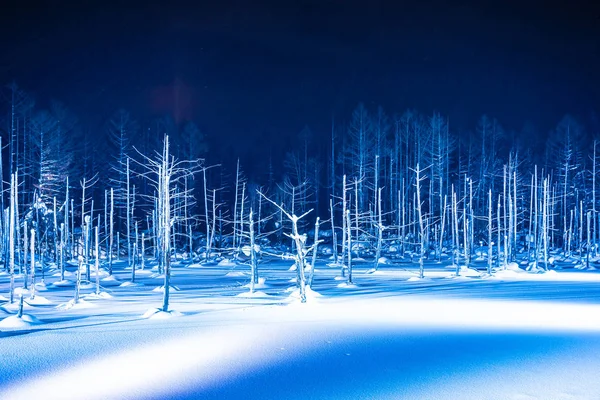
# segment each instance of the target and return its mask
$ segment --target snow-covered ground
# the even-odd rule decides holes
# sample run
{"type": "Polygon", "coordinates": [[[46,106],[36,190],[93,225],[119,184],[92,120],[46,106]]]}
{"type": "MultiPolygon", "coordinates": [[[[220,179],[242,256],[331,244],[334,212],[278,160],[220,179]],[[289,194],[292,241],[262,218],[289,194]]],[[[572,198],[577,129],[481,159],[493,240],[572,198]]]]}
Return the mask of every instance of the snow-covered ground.
{"type": "MultiPolygon", "coordinates": [[[[82,301],[72,303],[75,274],[67,274],[62,282],[54,271],[46,272],[45,285],[38,285],[34,302],[24,290],[24,317],[17,318],[18,305],[0,297],[0,399],[463,399],[600,399],[600,273],[572,268],[538,275],[513,268],[490,277],[478,271],[461,269],[461,277],[454,277],[455,267],[428,262],[425,279],[418,279],[416,264],[383,265],[373,273],[371,264],[356,264],[353,285],[344,285],[339,270],[318,262],[313,289],[306,304],[300,304],[295,295],[290,261],[278,261],[260,265],[261,282],[249,293],[249,267],[230,263],[174,265],[171,286],[171,314],[160,313],[163,279],[154,271],[138,271],[135,284],[130,283],[131,271],[117,264],[114,278],[101,277],[102,293],[94,296],[95,284],[81,286],[82,301]]],[[[7,299],[9,276],[0,272],[0,293],[7,299]]]]}

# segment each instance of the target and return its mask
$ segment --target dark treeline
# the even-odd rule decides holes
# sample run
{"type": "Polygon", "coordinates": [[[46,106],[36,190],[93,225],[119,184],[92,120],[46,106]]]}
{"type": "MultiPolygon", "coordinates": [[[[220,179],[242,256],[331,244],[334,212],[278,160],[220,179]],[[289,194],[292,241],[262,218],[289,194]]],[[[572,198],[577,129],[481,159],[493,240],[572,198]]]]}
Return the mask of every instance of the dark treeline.
{"type": "MultiPolygon", "coordinates": [[[[100,127],[89,128],[59,102],[51,102],[48,107],[38,107],[32,96],[11,84],[4,89],[2,133],[2,209],[7,209],[10,177],[15,174],[18,184],[18,215],[25,216],[33,204],[44,203],[49,210],[56,201],[59,211],[70,195],[74,221],[82,220],[88,206],[93,216],[104,218],[111,189],[116,203],[116,230],[126,237],[132,237],[132,217],[149,233],[153,187],[139,176],[133,161],[161,150],[164,135],[169,135],[171,153],[178,159],[205,159],[203,172],[182,183],[181,193],[193,188],[195,201],[185,202],[185,215],[175,221],[186,221],[185,226],[176,226],[184,237],[205,237],[207,248],[215,245],[214,231],[238,248],[247,236],[243,234],[250,209],[254,210],[258,232],[272,232],[271,238],[282,240],[282,230],[288,226],[284,217],[258,195],[259,191],[297,216],[314,209],[299,227],[305,230],[317,216],[335,226],[339,237],[332,237],[343,256],[347,238],[376,244],[379,235],[383,241],[399,240],[404,252],[419,246],[425,257],[453,249],[468,261],[475,247],[495,244],[508,262],[522,247],[534,252],[560,246],[566,252],[590,247],[597,240],[598,224],[596,183],[598,123],[565,115],[547,135],[539,135],[531,125],[517,131],[505,130],[499,120],[483,115],[469,132],[456,132],[448,118],[438,113],[422,114],[413,110],[388,115],[382,108],[368,109],[360,103],[351,115],[333,118],[330,132],[313,132],[306,126],[293,141],[294,145],[287,152],[261,160],[262,165],[244,165],[234,157],[228,159],[207,145],[218,146],[218,133],[209,132],[210,141],[194,122],[175,123],[170,117],[159,118],[142,124],[125,110],[118,110],[100,127]]],[[[181,247],[192,243],[182,238],[181,247]]]]}

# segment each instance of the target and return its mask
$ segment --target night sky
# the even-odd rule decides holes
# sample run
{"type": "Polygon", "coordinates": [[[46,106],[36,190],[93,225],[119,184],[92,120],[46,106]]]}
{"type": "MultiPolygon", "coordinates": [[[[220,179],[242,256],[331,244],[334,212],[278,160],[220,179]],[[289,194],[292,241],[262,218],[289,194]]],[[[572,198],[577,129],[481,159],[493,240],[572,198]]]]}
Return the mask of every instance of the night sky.
{"type": "Polygon", "coordinates": [[[15,81],[42,103],[54,97],[67,104],[92,130],[122,106],[142,122],[166,112],[178,120],[193,119],[211,139],[213,152],[244,156],[247,160],[264,155],[266,139],[272,143],[271,152],[289,150],[306,123],[320,137],[328,137],[331,117],[347,121],[359,100],[372,109],[380,105],[391,114],[413,107],[426,115],[436,110],[449,117],[451,130],[474,129],[478,117],[484,113],[497,118],[505,127],[519,131],[528,120],[544,135],[568,112],[586,118],[600,109],[600,7],[589,2],[465,1],[320,1],[279,1],[149,2],[142,6],[82,3],[13,1],[3,6],[0,18],[0,83],[15,81]]]}

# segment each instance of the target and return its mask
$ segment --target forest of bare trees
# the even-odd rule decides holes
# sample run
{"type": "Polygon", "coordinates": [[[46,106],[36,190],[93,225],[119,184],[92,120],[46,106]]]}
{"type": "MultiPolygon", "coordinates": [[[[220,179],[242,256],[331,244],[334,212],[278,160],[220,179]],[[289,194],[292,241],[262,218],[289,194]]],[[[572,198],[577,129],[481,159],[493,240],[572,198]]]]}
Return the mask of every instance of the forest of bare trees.
{"type": "Polygon", "coordinates": [[[52,102],[46,110],[38,107],[32,97],[13,84],[4,89],[2,136],[2,210],[0,247],[4,268],[13,274],[16,269],[34,277],[34,258],[43,272],[45,263],[60,265],[79,258],[88,266],[86,279],[91,280],[89,265],[100,260],[110,272],[113,259],[125,257],[133,268],[132,278],[148,256],[158,260],[159,268],[168,271],[170,258],[206,262],[223,253],[235,258],[251,257],[253,282],[258,282],[258,257],[283,251],[297,261],[302,293],[313,277],[304,278],[304,270],[318,254],[330,256],[351,284],[353,258],[368,259],[376,271],[381,257],[418,262],[421,278],[427,273],[424,261],[450,257],[460,274],[460,266],[468,266],[483,256],[489,273],[517,261],[527,268],[542,271],[552,267],[552,253],[577,258],[586,265],[597,255],[600,224],[597,193],[598,133],[576,118],[567,114],[548,135],[534,135],[530,127],[519,132],[506,131],[498,120],[484,115],[475,122],[472,131],[456,131],[448,118],[438,113],[422,114],[414,110],[391,114],[359,104],[351,115],[332,119],[331,132],[320,132],[321,142],[307,126],[299,134],[296,147],[259,165],[243,165],[239,159],[213,159],[207,138],[193,122],[178,125],[166,117],[142,124],[125,110],[117,110],[100,129],[103,135],[93,135],[62,103],[52,102]],[[252,181],[244,171],[252,171],[252,181]]]}

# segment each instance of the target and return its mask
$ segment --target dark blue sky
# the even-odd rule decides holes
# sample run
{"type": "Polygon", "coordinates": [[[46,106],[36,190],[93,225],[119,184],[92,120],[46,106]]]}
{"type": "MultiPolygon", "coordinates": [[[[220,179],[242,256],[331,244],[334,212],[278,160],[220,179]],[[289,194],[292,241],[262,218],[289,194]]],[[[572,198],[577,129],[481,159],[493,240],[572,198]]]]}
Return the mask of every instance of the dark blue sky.
{"type": "Polygon", "coordinates": [[[193,118],[210,136],[218,136],[225,146],[243,137],[246,144],[255,140],[278,137],[273,147],[282,149],[307,123],[318,135],[327,133],[332,113],[345,120],[360,100],[373,107],[381,104],[390,114],[411,107],[428,114],[436,109],[450,118],[451,128],[472,128],[482,112],[497,117],[506,128],[519,130],[528,119],[543,133],[555,125],[567,111],[585,118],[600,108],[600,7],[579,1],[412,1],[320,1],[281,1],[149,2],[144,6],[103,5],[11,1],[0,16],[0,81],[14,80],[41,100],[53,97],[63,101],[92,126],[122,106],[142,119],[157,113],[170,112],[181,118],[193,118]]]}

